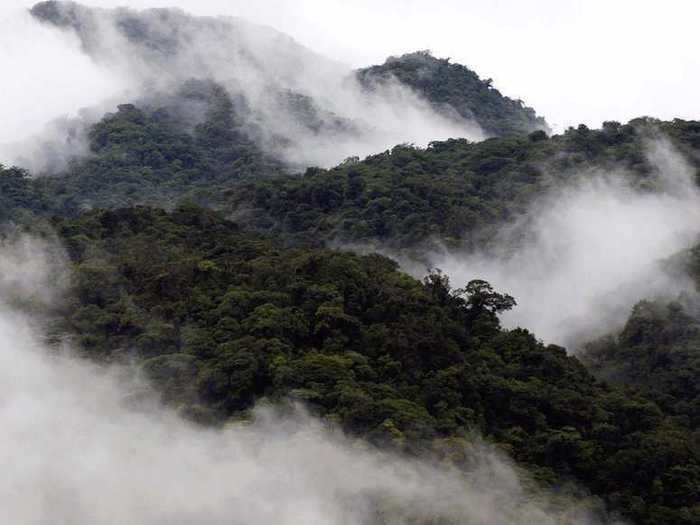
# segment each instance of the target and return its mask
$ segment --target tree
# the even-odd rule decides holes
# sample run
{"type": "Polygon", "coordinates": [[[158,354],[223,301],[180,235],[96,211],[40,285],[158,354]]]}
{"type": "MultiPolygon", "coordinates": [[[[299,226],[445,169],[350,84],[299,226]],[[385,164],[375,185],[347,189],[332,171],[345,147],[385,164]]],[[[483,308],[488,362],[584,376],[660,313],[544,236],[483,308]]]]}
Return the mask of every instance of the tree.
{"type": "Polygon", "coordinates": [[[490,284],[483,280],[471,280],[464,289],[457,290],[455,293],[462,296],[467,295],[466,302],[468,310],[476,316],[483,312],[487,312],[495,314],[512,309],[517,304],[514,298],[507,294],[502,294],[495,292],[490,284]]]}

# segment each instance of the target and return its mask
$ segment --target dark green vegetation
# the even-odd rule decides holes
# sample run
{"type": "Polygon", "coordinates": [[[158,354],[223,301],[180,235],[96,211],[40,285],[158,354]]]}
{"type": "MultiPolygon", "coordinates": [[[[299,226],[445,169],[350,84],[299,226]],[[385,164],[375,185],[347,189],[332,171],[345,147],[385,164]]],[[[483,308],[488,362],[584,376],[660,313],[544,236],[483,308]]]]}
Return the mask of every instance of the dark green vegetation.
{"type": "Polygon", "coordinates": [[[660,122],[649,119],[639,119],[626,124],[608,123],[599,131],[582,126],[550,139],[542,132],[475,143],[460,139],[434,143],[424,150],[402,145],[358,163],[350,161],[332,170],[309,169],[304,176],[242,183],[230,200],[236,220],[258,230],[279,233],[292,240],[319,239],[366,243],[374,241],[398,249],[416,246],[432,238],[448,243],[483,249],[499,227],[521,215],[533,201],[553,187],[586,171],[613,167],[639,186],[653,188],[655,169],[646,156],[646,142],[653,137],[666,136],[699,169],[700,122],[660,122]]]}
{"type": "Polygon", "coordinates": [[[6,168],[0,163],[0,222],[28,223],[37,216],[48,212],[50,206],[41,192],[37,190],[37,180],[30,178],[27,172],[18,168],[6,168]]]}
{"type": "Polygon", "coordinates": [[[700,451],[697,436],[645,397],[599,384],[576,358],[567,356],[562,347],[544,346],[525,330],[502,331],[496,313],[512,306],[512,299],[493,291],[485,282],[475,281],[465,290],[452,290],[446,277],[436,272],[421,283],[398,271],[395,262],[377,255],[363,256],[321,249],[278,249],[274,240],[247,233],[213,212],[186,205],[171,213],[145,208],[88,212],[73,220],[57,219],[54,225],[68,250],[74,269],[74,293],[55,331],[74,335],[84,354],[103,361],[136,361],[161,390],[165,401],[179,408],[187,417],[209,424],[243,416],[262,396],[275,401],[292,395],[349,431],[379,445],[396,447],[408,453],[432,452],[460,462],[460,444],[475,430],[501,445],[546,484],[573,477],[639,523],[697,523],[700,513],[697,496],[700,485],[700,451]]]}
{"type": "MultiPolygon", "coordinates": [[[[700,305],[694,295],[683,295],[673,302],[643,301],[636,305],[626,325],[619,335],[603,338],[590,344],[582,357],[593,373],[605,380],[630,386],[654,401],[669,415],[673,415],[676,421],[696,433],[700,433],[700,305]]],[[[677,257],[694,280],[696,289],[700,288],[700,245],[677,257]]]]}
{"type": "Polygon", "coordinates": [[[144,101],[138,107],[132,104],[120,105],[115,113],[108,114],[89,130],[90,155],[83,159],[75,159],[65,172],[32,179],[29,175],[15,168],[8,170],[0,167],[4,217],[22,221],[27,211],[72,216],[92,207],[111,208],[147,203],[169,208],[182,199],[209,206],[221,206],[222,198],[220,192],[244,178],[265,177],[284,172],[282,165],[262,152],[241,129],[238,116],[246,111],[243,103],[230,97],[221,87],[209,82],[190,81],[173,96],[144,101]]]}
{"type": "MultiPolygon", "coordinates": [[[[284,175],[283,167],[263,154],[236,125],[236,115],[244,111],[215,85],[192,82],[169,104],[140,109],[127,104],[95,126],[91,134],[92,157],[74,163],[66,173],[29,181],[15,180],[20,192],[37,203],[29,208],[67,216],[89,208],[112,208],[143,203],[169,209],[184,199],[226,212],[247,229],[283,235],[286,243],[329,241],[364,243],[378,242],[396,249],[416,247],[429,240],[483,248],[499,227],[520,215],[532,201],[565,180],[593,168],[624,167],[637,185],[653,187],[654,168],[645,155],[645,141],[662,133],[699,168],[700,123],[683,121],[659,122],[642,118],[625,125],[610,122],[599,131],[581,127],[549,139],[543,132],[473,143],[459,139],[435,143],[425,150],[403,145],[361,161],[350,160],[333,170],[310,169],[303,175],[284,175]],[[178,123],[184,102],[200,101],[206,109],[203,120],[187,133],[178,123]]],[[[4,214],[14,216],[11,207],[4,214]]]]}
{"type": "Polygon", "coordinates": [[[623,331],[618,336],[605,338],[590,344],[583,360],[596,375],[608,381],[633,387],[657,403],[666,413],[674,416],[677,422],[697,433],[700,429],[700,323],[698,310],[680,302],[662,303],[644,301],[636,305],[623,331]]]}
{"type": "Polygon", "coordinates": [[[449,59],[439,59],[434,57],[426,50],[397,57],[391,57],[382,65],[370,67],[357,72],[358,80],[370,90],[374,84],[395,80],[411,88],[433,104],[436,109],[449,115],[455,110],[459,116],[471,121],[476,121],[489,136],[503,136],[515,134],[525,134],[538,130],[550,131],[545,119],[537,116],[534,109],[528,107],[520,100],[514,100],[504,96],[496,89],[492,87],[492,80],[481,80],[478,75],[463,65],[450,63],[449,59]]]}
{"type": "Polygon", "coordinates": [[[108,115],[91,129],[89,136],[91,157],[73,163],[66,173],[37,180],[40,191],[51,195],[55,212],[62,214],[70,214],[82,209],[96,206],[109,208],[144,203],[170,203],[187,197],[209,205],[211,188],[231,184],[241,178],[252,176],[263,177],[282,170],[281,165],[266,156],[242,131],[237,115],[246,111],[220,87],[212,83],[192,81],[183,86],[174,97],[157,99],[158,103],[146,101],[139,107],[129,104],[119,106],[116,112],[108,115]]]}

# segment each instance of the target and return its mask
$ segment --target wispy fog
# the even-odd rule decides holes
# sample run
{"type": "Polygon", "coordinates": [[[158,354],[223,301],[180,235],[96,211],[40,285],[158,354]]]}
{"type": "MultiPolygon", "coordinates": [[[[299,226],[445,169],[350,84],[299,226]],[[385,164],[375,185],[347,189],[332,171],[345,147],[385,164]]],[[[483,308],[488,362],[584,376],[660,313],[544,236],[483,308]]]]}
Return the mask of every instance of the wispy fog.
{"type": "Polygon", "coordinates": [[[11,2],[0,7],[0,63],[3,69],[2,99],[0,106],[0,162],[10,161],[14,150],[9,150],[8,145],[25,139],[42,131],[51,120],[64,116],[76,116],[80,108],[94,105],[123,91],[127,86],[117,73],[97,64],[80,51],[80,43],[76,36],[36,22],[27,11],[15,6],[11,2]]]}
{"type": "Polygon", "coordinates": [[[625,172],[586,171],[571,184],[556,189],[532,204],[530,211],[519,223],[502,230],[500,242],[503,248],[498,254],[441,254],[433,257],[433,264],[447,272],[455,284],[461,285],[476,277],[488,280],[498,289],[510,293],[518,302],[518,306],[502,318],[506,327],[523,326],[547,342],[576,347],[583,337],[589,339],[618,328],[627,318],[633,305],[641,299],[678,293],[682,289],[692,289],[682,276],[671,274],[663,264],[664,260],[697,242],[700,231],[700,194],[694,180],[695,172],[666,140],[649,143],[647,155],[656,172],[653,178],[656,191],[633,189],[625,172]],[[514,237],[524,235],[524,241],[515,241],[514,237]]]}
{"type": "Polygon", "coordinates": [[[159,405],[149,391],[127,368],[104,369],[72,356],[69,349],[49,349],[43,342],[36,320],[27,314],[27,304],[51,304],[61,300],[61,289],[53,283],[62,281],[56,254],[46,255],[48,245],[25,238],[0,245],[0,399],[0,465],[0,505],[3,523],[40,524],[232,524],[319,525],[456,523],[483,524],[553,524],[566,517],[573,524],[597,523],[604,518],[594,514],[595,501],[575,503],[535,488],[504,455],[476,440],[464,450],[472,465],[467,475],[427,460],[409,459],[375,451],[346,437],[297,407],[282,411],[261,407],[255,411],[254,422],[233,424],[220,431],[195,427],[159,405]],[[14,306],[23,297],[22,308],[14,306]]]}
{"type": "MultiPolygon", "coordinates": [[[[478,124],[436,113],[427,102],[396,82],[365,90],[355,80],[351,69],[306,49],[282,33],[235,18],[192,17],[179,10],[113,10],[91,9],[65,2],[36,11],[47,23],[40,23],[21,10],[0,10],[4,18],[0,49],[0,61],[11,69],[10,87],[0,108],[0,118],[5,124],[0,132],[0,143],[14,144],[0,149],[0,161],[17,162],[41,171],[51,159],[37,159],[45,148],[28,149],[16,143],[41,131],[42,126],[58,116],[76,116],[80,108],[97,106],[101,109],[120,102],[131,102],[158,92],[172,92],[188,79],[211,79],[226,87],[230,94],[241,99],[247,110],[238,115],[253,138],[267,150],[298,169],[310,165],[331,166],[350,156],[366,156],[405,142],[425,145],[430,141],[455,137],[482,138],[478,124]]],[[[33,139],[33,144],[64,138],[55,132],[33,139]]],[[[74,140],[73,151],[81,153],[79,141],[74,140]]],[[[93,110],[88,122],[102,114],[93,110]]]]}

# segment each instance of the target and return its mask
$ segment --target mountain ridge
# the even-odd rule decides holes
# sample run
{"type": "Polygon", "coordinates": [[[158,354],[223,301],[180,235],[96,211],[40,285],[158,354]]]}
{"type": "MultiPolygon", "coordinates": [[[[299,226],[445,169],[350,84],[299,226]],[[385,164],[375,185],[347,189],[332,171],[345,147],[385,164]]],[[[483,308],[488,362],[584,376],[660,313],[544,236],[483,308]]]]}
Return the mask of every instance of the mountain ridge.
{"type": "Polygon", "coordinates": [[[483,80],[473,71],[464,65],[451,63],[449,59],[436,58],[427,50],[389,57],[384,64],[361,69],[357,73],[361,83],[370,89],[376,83],[386,82],[390,78],[394,78],[411,87],[432,103],[438,111],[455,111],[463,118],[477,120],[488,136],[501,136],[513,134],[526,134],[541,130],[551,135],[552,130],[543,117],[537,115],[534,109],[527,106],[520,100],[514,100],[504,96],[492,86],[491,80],[483,80]]]}
{"type": "Polygon", "coordinates": [[[399,143],[410,142],[425,144],[430,141],[458,137],[477,139],[487,136],[529,132],[538,129],[549,130],[545,122],[520,102],[504,97],[469,69],[418,53],[388,60],[385,65],[352,71],[316,54],[295,42],[287,35],[234,18],[194,17],[177,10],[91,9],[74,2],[49,0],[35,5],[29,12],[39,21],[74,32],[79,38],[86,53],[94,59],[144,83],[147,92],[173,92],[189,80],[214,81],[226,89],[231,97],[244,99],[249,111],[244,117],[253,137],[262,149],[301,169],[314,165],[333,166],[347,157],[375,153],[399,143]],[[411,66],[419,57],[432,71],[439,89],[428,89],[411,66]]]}

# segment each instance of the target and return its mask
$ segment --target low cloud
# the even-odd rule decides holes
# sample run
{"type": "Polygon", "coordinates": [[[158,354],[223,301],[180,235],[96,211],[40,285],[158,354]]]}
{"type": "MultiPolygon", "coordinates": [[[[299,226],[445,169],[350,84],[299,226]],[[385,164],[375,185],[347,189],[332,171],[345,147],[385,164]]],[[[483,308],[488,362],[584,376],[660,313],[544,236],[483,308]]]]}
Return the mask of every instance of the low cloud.
{"type": "Polygon", "coordinates": [[[82,52],[77,36],[46,25],[40,24],[30,16],[29,12],[9,4],[0,7],[0,62],[3,66],[3,86],[0,107],[0,162],[11,162],[21,156],[30,161],[32,156],[23,141],[34,135],[42,134],[50,121],[62,117],[77,117],[79,108],[96,105],[124,91],[128,86],[116,73],[97,64],[82,52]]]}
{"type": "Polygon", "coordinates": [[[504,228],[497,243],[502,247],[494,253],[444,254],[432,256],[432,264],[448,273],[455,284],[460,286],[477,277],[490,281],[495,288],[510,293],[518,302],[518,307],[503,316],[504,324],[509,327],[521,326],[531,330],[546,342],[561,344],[575,348],[577,344],[621,327],[636,301],[657,296],[671,296],[692,287],[682,275],[672,274],[664,263],[666,259],[697,242],[700,231],[700,193],[695,183],[695,172],[667,140],[657,140],[648,144],[647,157],[654,170],[651,180],[655,190],[635,188],[630,182],[635,177],[620,170],[591,170],[574,177],[574,182],[558,187],[536,202],[518,224],[504,228]]]}
{"type": "Polygon", "coordinates": [[[484,138],[478,124],[438,113],[426,101],[397,81],[366,90],[354,78],[352,69],[310,51],[280,32],[236,18],[193,17],[177,9],[134,10],[124,9],[92,9],[68,2],[43,4],[33,19],[25,12],[14,10],[4,13],[3,27],[10,29],[1,37],[0,59],[8,61],[11,85],[0,108],[0,118],[8,123],[0,135],[0,159],[42,171],[61,169],[66,159],[53,163],[56,152],[66,150],[65,156],[84,153],[86,146],[74,132],[74,140],[68,144],[54,126],[47,130],[42,127],[54,118],[78,116],[80,108],[94,108],[82,122],[87,126],[118,103],[135,102],[159,92],[172,93],[190,79],[212,80],[225,87],[234,98],[242,99],[247,110],[236,117],[245,121],[243,127],[263,148],[299,170],[310,165],[330,167],[351,156],[366,156],[402,143],[424,144],[453,137],[484,138]],[[27,148],[21,141],[29,137],[37,147],[27,148]]]}

